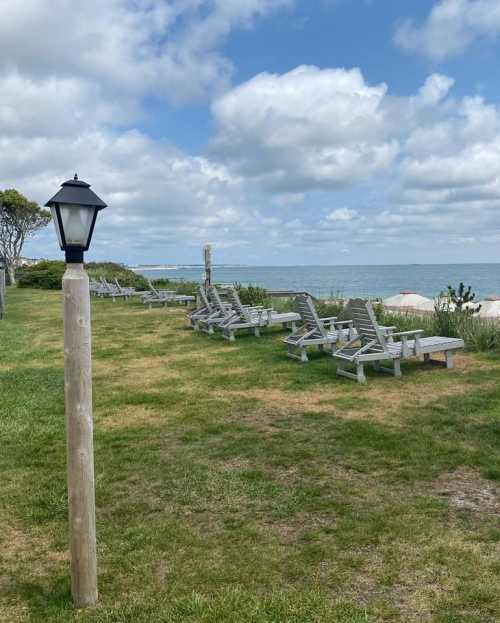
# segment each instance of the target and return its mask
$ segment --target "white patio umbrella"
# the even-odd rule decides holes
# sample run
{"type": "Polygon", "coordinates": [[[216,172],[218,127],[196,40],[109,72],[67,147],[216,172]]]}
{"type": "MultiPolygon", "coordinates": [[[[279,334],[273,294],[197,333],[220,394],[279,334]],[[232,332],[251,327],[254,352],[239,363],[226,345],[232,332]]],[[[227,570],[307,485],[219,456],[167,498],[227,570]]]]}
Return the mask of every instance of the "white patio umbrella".
{"type": "Polygon", "coordinates": [[[434,311],[434,302],[430,299],[414,292],[405,290],[394,296],[384,299],[383,302],[384,306],[391,308],[413,309],[425,311],[434,311]]]}
{"type": "Polygon", "coordinates": [[[483,300],[479,302],[481,308],[478,314],[480,317],[487,318],[500,318],[500,296],[492,295],[483,300]]]}

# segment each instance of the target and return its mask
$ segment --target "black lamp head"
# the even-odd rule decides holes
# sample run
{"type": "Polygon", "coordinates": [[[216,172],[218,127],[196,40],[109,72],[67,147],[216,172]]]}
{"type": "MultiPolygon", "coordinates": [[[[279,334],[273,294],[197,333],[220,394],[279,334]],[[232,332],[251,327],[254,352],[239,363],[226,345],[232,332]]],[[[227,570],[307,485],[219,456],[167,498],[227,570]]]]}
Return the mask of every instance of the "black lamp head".
{"type": "Polygon", "coordinates": [[[52,214],[61,249],[65,251],[67,263],[83,263],[83,253],[89,248],[98,212],[107,206],[90,188],[90,184],[78,179],[77,173],[74,178],[63,183],[60,190],[44,205],[50,207],[52,214]]]}

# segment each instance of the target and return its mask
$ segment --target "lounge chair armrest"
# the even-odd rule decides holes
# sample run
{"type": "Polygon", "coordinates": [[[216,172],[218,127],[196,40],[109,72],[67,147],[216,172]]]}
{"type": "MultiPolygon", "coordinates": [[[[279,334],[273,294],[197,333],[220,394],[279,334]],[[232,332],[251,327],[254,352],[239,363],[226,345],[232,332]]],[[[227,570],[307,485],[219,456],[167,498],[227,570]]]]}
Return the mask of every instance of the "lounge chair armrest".
{"type": "Polygon", "coordinates": [[[392,337],[406,337],[414,335],[416,336],[418,335],[422,335],[424,332],[424,330],[414,330],[410,331],[406,331],[402,332],[392,333],[392,337]]]}
{"type": "Polygon", "coordinates": [[[261,308],[257,309],[254,309],[250,311],[255,311],[258,315],[259,322],[261,322],[264,315],[264,314],[269,313],[274,311],[274,309],[272,308],[261,308]]]}
{"type": "Polygon", "coordinates": [[[334,320],[334,324],[337,325],[345,325],[352,326],[353,324],[353,320],[334,320]]]}
{"type": "Polygon", "coordinates": [[[324,322],[332,321],[336,321],[337,319],[337,317],[335,316],[333,317],[326,317],[319,319],[324,322]]]}

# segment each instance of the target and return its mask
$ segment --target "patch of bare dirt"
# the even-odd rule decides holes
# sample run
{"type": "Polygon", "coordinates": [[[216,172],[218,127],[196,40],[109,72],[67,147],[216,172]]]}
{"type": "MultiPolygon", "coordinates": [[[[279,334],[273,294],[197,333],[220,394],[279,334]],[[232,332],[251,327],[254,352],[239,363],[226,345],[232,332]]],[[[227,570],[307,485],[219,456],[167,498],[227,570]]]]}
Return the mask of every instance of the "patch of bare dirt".
{"type": "Polygon", "coordinates": [[[11,623],[30,621],[29,609],[16,594],[14,587],[17,580],[27,582],[34,578],[38,579],[47,576],[50,570],[63,564],[67,566],[69,561],[69,552],[54,551],[42,534],[32,532],[28,533],[6,522],[0,522],[0,567],[3,571],[0,575],[0,620],[11,623]]]}
{"type": "Polygon", "coordinates": [[[240,414],[242,418],[256,425],[260,429],[273,428],[273,420],[292,415],[310,412],[334,416],[343,419],[368,419],[395,426],[403,424],[405,412],[412,408],[425,406],[446,397],[463,394],[470,390],[467,386],[454,382],[450,384],[438,384],[421,382],[407,385],[403,388],[397,383],[392,387],[378,385],[374,382],[371,386],[365,388],[357,401],[355,395],[346,393],[344,388],[339,389],[333,385],[331,389],[321,388],[315,391],[288,391],[277,388],[238,390],[226,389],[216,389],[211,393],[216,399],[229,401],[242,400],[256,400],[256,410],[240,414]],[[345,399],[352,399],[352,405],[345,405],[345,399]]]}
{"type": "Polygon", "coordinates": [[[159,381],[168,380],[178,380],[181,376],[180,372],[168,365],[178,357],[171,355],[159,357],[144,357],[132,359],[128,363],[119,367],[115,361],[108,359],[94,361],[94,369],[98,375],[112,375],[116,381],[123,386],[146,389],[154,387],[159,381]]]}
{"type": "Polygon", "coordinates": [[[284,541],[288,543],[300,540],[306,533],[319,530],[323,528],[333,527],[335,521],[334,517],[321,516],[310,513],[301,513],[300,515],[290,518],[273,521],[269,521],[265,523],[265,527],[271,530],[278,535],[284,541]]]}
{"type": "MultiPolygon", "coordinates": [[[[100,412],[96,412],[96,428],[107,431],[128,428],[140,428],[147,425],[158,425],[166,422],[167,414],[158,409],[136,405],[132,405],[101,414],[100,412]]],[[[169,410],[168,414],[172,415],[172,410],[169,410]]]]}
{"type": "Polygon", "coordinates": [[[461,373],[468,373],[472,371],[480,370],[485,369],[490,369],[496,366],[494,362],[490,362],[478,359],[478,357],[474,357],[469,354],[463,353],[456,353],[454,360],[454,370],[461,373]]]}
{"type": "Polygon", "coordinates": [[[474,471],[464,469],[444,474],[432,482],[431,487],[432,492],[446,499],[452,509],[459,511],[465,511],[481,517],[500,517],[500,487],[482,477],[474,471]]]}
{"type": "Polygon", "coordinates": [[[241,470],[250,469],[255,466],[248,459],[244,459],[239,457],[235,457],[225,460],[222,464],[224,468],[229,471],[241,470]]]}

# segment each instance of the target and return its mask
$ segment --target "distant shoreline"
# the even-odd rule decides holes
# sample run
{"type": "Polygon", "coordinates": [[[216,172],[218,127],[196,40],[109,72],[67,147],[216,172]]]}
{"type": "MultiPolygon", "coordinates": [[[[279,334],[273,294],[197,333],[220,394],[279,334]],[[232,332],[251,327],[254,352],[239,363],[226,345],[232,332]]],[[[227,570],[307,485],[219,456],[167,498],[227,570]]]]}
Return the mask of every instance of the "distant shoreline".
{"type": "MultiPolygon", "coordinates": [[[[204,264],[185,264],[181,265],[128,265],[125,267],[133,271],[141,271],[146,270],[150,271],[155,270],[169,270],[192,269],[204,269],[204,264]]],[[[221,264],[215,264],[211,266],[214,268],[251,268],[247,265],[221,264]]]]}

